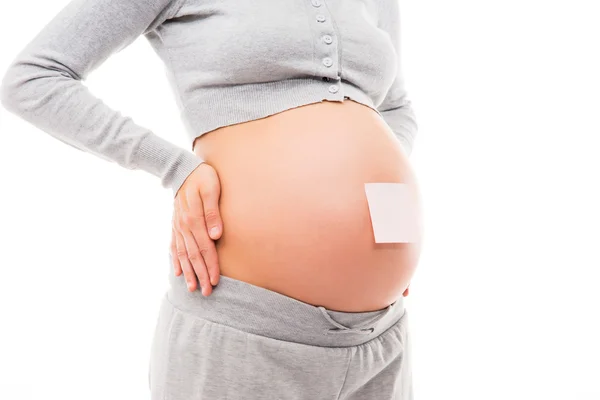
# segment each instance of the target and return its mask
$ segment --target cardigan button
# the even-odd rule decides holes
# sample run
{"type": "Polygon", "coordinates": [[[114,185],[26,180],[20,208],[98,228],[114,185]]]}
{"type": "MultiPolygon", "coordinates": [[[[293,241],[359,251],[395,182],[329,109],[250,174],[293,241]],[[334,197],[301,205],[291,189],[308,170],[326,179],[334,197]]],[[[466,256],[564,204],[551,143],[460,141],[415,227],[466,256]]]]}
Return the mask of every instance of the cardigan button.
{"type": "Polygon", "coordinates": [[[331,44],[333,40],[331,36],[329,35],[324,35],[322,38],[323,42],[327,44],[331,44]]]}
{"type": "Polygon", "coordinates": [[[319,7],[321,4],[322,3],[318,0],[311,0],[312,5],[315,7],[319,7]]]}
{"type": "Polygon", "coordinates": [[[326,57],[322,60],[323,64],[327,67],[330,67],[333,63],[332,59],[328,57],[326,57]]]}
{"type": "Polygon", "coordinates": [[[330,85],[328,90],[332,93],[336,93],[338,90],[338,86],[334,85],[330,85]]]}
{"type": "Polygon", "coordinates": [[[324,15],[320,14],[319,13],[316,17],[316,20],[319,22],[324,22],[326,19],[324,15]]]}

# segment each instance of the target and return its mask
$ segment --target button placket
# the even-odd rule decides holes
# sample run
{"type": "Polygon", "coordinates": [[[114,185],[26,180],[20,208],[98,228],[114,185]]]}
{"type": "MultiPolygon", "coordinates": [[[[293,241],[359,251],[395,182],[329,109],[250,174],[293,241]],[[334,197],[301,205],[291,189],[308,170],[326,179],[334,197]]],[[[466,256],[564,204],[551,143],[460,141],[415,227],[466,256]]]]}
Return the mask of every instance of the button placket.
{"type": "Polygon", "coordinates": [[[339,66],[335,65],[338,59],[337,55],[338,49],[337,43],[334,44],[332,32],[333,32],[332,20],[330,16],[326,15],[327,11],[327,7],[322,7],[322,0],[310,0],[313,7],[320,8],[318,12],[314,14],[315,22],[324,27],[324,32],[320,32],[319,42],[321,50],[324,50],[321,55],[321,67],[317,70],[321,72],[321,78],[324,83],[328,84],[327,89],[330,94],[334,94],[336,98],[342,95],[341,90],[341,79],[336,69],[335,77],[331,77],[332,73],[332,67],[339,68],[339,66]],[[335,84],[330,84],[331,81],[335,81],[335,84]]]}

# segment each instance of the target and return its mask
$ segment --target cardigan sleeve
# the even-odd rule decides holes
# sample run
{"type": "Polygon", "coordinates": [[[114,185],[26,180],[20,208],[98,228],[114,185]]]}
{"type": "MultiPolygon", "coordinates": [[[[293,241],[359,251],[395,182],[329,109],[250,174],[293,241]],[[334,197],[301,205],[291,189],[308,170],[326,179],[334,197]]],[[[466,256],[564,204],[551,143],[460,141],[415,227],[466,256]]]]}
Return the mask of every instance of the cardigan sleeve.
{"type": "Polygon", "coordinates": [[[176,12],[182,0],[70,0],[13,59],[0,83],[0,100],[3,107],[59,140],[81,151],[85,151],[126,168],[143,170],[159,178],[162,186],[171,189],[174,197],[189,174],[204,161],[191,152],[164,139],[148,128],[135,123],[132,118],[111,107],[91,93],[83,81],[109,57],[132,43],[136,38],[153,30],[176,12]]]}
{"type": "Polygon", "coordinates": [[[398,60],[396,77],[387,92],[382,102],[377,108],[380,114],[399,140],[408,155],[411,154],[418,130],[416,116],[412,104],[412,102],[407,93],[404,83],[403,71],[401,67],[402,62],[400,48],[400,13],[399,0],[382,0],[380,4],[379,17],[379,27],[389,34],[395,50],[398,60]]]}

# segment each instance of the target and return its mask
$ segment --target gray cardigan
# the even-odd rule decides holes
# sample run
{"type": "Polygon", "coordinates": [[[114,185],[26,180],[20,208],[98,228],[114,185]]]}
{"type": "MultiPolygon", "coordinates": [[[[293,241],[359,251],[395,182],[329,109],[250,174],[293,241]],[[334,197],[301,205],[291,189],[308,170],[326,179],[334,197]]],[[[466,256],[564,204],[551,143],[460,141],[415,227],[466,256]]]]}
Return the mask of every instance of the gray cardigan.
{"type": "Polygon", "coordinates": [[[174,197],[186,178],[203,160],[190,151],[195,138],[219,127],[261,118],[295,107],[324,100],[339,101],[349,98],[372,108],[383,118],[401,143],[406,152],[410,154],[417,130],[415,115],[405,90],[400,65],[400,23],[399,0],[285,0],[72,0],[58,12],[12,61],[0,84],[0,102],[6,109],[67,144],[130,169],[140,169],[159,177],[163,187],[171,189],[174,197]],[[82,81],[110,56],[128,46],[142,34],[163,62],[168,80],[175,94],[189,141],[189,150],[177,146],[108,105],[89,91],[82,81]]]}

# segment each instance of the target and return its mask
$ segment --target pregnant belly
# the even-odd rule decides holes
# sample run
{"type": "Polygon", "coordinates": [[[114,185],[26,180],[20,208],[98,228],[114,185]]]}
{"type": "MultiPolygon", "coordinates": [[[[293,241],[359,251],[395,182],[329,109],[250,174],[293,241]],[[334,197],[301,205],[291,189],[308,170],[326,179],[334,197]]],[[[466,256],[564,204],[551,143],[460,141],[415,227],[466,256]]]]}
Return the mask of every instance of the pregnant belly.
{"type": "Polygon", "coordinates": [[[324,101],[295,108],[257,120],[223,127],[198,137],[194,143],[194,152],[217,170],[221,185],[219,208],[223,223],[222,237],[215,242],[221,274],[278,292],[310,304],[323,306],[332,310],[355,312],[379,310],[397,300],[408,285],[416,267],[421,241],[408,243],[376,243],[364,184],[377,182],[404,183],[417,195],[416,180],[400,143],[375,111],[354,101],[334,102],[324,101]]]}

